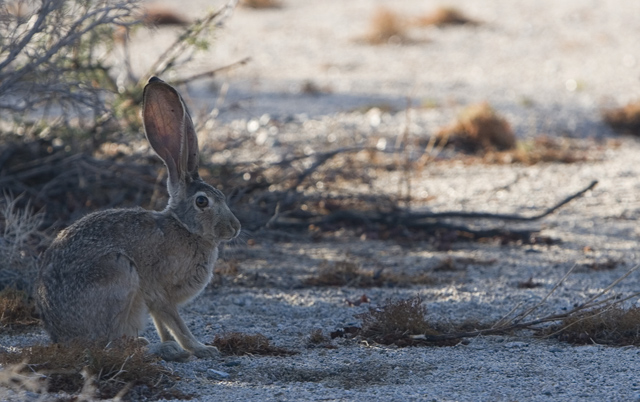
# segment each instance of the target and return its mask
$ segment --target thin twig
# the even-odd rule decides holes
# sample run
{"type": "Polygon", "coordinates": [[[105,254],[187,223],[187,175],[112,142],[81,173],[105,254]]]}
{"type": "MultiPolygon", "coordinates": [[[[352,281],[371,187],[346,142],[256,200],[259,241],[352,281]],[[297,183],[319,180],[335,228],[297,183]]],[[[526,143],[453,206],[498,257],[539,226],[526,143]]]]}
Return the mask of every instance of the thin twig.
{"type": "Polygon", "coordinates": [[[547,301],[547,300],[567,278],[573,271],[576,268],[577,264],[574,264],[567,272],[555,285],[545,296],[541,301],[517,316],[510,322],[517,323],[521,321],[530,315],[547,301]]]}
{"type": "Polygon", "coordinates": [[[592,302],[608,292],[619,283],[629,276],[632,273],[636,271],[640,268],[640,264],[638,264],[631,269],[626,273],[600,292],[586,301],[586,302],[581,305],[581,307],[589,307],[592,302]]]}
{"type": "Polygon", "coordinates": [[[250,57],[245,57],[245,58],[228,65],[221,67],[208,71],[201,73],[196,74],[191,76],[179,79],[170,81],[171,84],[176,86],[188,83],[198,79],[207,78],[213,77],[218,74],[244,65],[248,63],[251,59],[250,57]]]}
{"type": "MultiPolygon", "coordinates": [[[[149,76],[156,75],[160,75],[170,67],[171,67],[177,58],[184,53],[184,50],[191,46],[191,40],[197,37],[217,18],[224,20],[230,15],[230,11],[236,7],[238,0],[230,0],[224,5],[208,14],[201,20],[197,21],[186,29],[184,33],[177,38],[162,54],[150,68],[147,74],[143,75],[142,81],[145,81],[149,76]]],[[[140,82],[141,87],[145,82],[140,82]]]]}

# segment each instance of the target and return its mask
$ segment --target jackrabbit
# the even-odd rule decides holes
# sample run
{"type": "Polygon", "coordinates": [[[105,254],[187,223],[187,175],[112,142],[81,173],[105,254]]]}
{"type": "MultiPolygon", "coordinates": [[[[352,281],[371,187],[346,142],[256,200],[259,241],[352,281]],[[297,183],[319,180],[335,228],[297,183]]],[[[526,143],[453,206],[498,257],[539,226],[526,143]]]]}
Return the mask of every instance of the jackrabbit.
{"type": "Polygon", "coordinates": [[[145,87],[143,97],[143,121],[148,141],[167,167],[169,200],[167,207],[161,212],[139,209],[114,209],[93,213],[81,219],[60,233],[43,256],[36,289],[36,297],[45,327],[54,342],[67,342],[75,339],[106,341],[122,337],[137,337],[145,328],[147,313],[151,316],[162,343],[149,349],[166,360],[183,360],[191,354],[201,358],[217,356],[217,348],[200,343],[192,334],[178,313],[178,305],[188,301],[200,293],[210,281],[218,254],[218,242],[235,238],[240,233],[240,223],[226,205],[224,195],[201,179],[198,173],[198,147],[196,134],[189,112],[177,91],[157,77],[152,77],[145,87]]]}

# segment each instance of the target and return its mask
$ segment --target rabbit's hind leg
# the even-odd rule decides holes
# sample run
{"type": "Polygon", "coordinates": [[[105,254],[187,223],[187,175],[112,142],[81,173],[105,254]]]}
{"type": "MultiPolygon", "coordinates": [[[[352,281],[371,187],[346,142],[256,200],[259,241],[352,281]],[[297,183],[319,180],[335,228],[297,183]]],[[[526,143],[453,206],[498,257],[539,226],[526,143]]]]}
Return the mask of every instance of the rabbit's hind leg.
{"type": "Polygon", "coordinates": [[[109,281],[96,290],[104,295],[106,302],[101,309],[103,313],[97,315],[105,318],[105,326],[107,339],[114,339],[124,337],[136,338],[142,334],[147,323],[148,311],[140,287],[140,280],[134,262],[126,256],[120,253],[112,253],[102,262],[109,265],[109,269],[113,274],[109,281]]]}
{"type": "Polygon", "coordinates": [[[84,340],[111,340],[124,336],[137,336],[144,328],[146,313],[146,308],[139,289],[139,278],[132,260],[121,252],[112,252],[98,259],[84,262],[59,260],[44,268],[39,279],[37,292],[38,306],[47,331],[54,342],[67,342],[75,339],[84,340]],[[68,270],[71,265],[74,269],[68,270]]]}
{"type": "Polygon", "coordinates": [[[124,337],[136,337],[143,332],[146,322],[147,309],[140,291],[139,278],[133,261],[121,252],[112,252],[93,262],[90,268],[86,269],[84,275],[77,275],[84,278],[85,285],[59,295],[54,319],[52,323],[58,339],[62,340],[75,338],[91,340],[108,341],[124,337]]]}

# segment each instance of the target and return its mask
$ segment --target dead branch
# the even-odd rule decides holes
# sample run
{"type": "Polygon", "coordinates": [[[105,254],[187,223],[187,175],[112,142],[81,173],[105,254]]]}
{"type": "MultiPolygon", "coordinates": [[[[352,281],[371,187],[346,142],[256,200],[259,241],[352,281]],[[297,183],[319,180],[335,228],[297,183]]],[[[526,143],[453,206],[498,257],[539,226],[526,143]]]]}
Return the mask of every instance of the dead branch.
{"type": "Polygon", "coordinates": [[[575,199],[583,195],[588,191],[592,189],[598,184],[598,180],[594,180],[585,188],[567,197],[553,206],[536,215],[530,216],[524,216],[512,214],[475,213],[473,212],[461,212],[457,211],[434,213],[416,213],[412,214],[412,218],[417,219],[457,218],[474,219],[490,219],[510,221],[533,221],[541,219],[551,214],[570,202],[575,199]]]}
{"type": "MultiPolygon", "coordinates": [[[[520,221],[533,221],[547,216],[573,200],[581,196],[596,185],[598,181],[594,181],[589,186],[566,198],[552,207],[535,216],[530,217],[515,215],[457,212],[429,213],[417,213],[398,208],[391,211],[374,211],[340,210],[325,215],[305,213],[302,217],[297,211],[283,212],[276,220],[270,220],[271,227],[290,228],[304,228],[311,224],[318,226],[325,226],[339,222],[357,225],[365,225],[380,224],[390,226],[402,226],[408,228],[427,231],[446,230],[468,234],[475,238],[487,238],[499,236],[505,236],[521,240],[525,240],[531,237],[533,231],[527,230],[519,230],[491,229],[479,230],[460,225],[445,223],[437,219],[454,217],[472,219],[486,219],[520,221]]],[[[320,164],[331,158],[340,152],[352,151],[356,149],[341,149],[333,152],[324,154],[310,167],[298,176],[297,184],[320,164]]]]}
{"type": "Polygon", "coordinates": [[[141,165],[138,158],[133,157],[131,161],[116,161],[108,159],[100,159],[84,154],[70,154],[61,149],[54,150],[51,154],[36,155],[49,146],[45,143],[26,144],[24,147],[14,146],[13,157],[8,158],[7,162],[0,170],[0,187],[8,193],[17,194],[27,193],[27,197],[36,209],[45,208],[46,215],[44,223],[45,228],[56,222],[65,225],[74,218],[100,208],[119,206],[135,206],[147,204],[157,187],[165,187],[156,181],[160,165],[141,165]],[[25,159],[29,162],[19,162],[25,159]]]}

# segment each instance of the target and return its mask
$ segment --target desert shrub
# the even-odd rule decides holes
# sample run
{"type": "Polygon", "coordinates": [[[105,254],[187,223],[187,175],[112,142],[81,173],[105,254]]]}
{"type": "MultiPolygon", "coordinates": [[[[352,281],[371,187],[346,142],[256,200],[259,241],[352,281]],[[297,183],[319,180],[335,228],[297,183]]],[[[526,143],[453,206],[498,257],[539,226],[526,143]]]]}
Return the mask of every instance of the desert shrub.
{"type": "Polygon", "coordinates": [[[91,113],[93,119],[104,111],[104,102],[101,97],[103,90],[110,81],[108,74],[109,68],[106,57],[114,41],[114,32],[117,27],[129,25],[133,22],[132,14],[137,7],[137,0],[106,1],[102,0],[16,0],[3,3],[0,7],[0,90],[0,110],[15,112],[51,111],[53,115],[60,115],[65,118],[91,113]]]}
{"type": "MultiPolygon", "coordinates": [[[[35,135],[53,137],[91,135],[94,141],[99,137],[98,145],[106,137],[124,127],[126,132],[137,132],[140,127],[138,105],[141,101],[143,85],[151,75],[162,75],[184,69],[184,65],[190,62],[196,52],[207,49],[213,28],[221,25],[222,20],[230,14],[225,12],[230,3],[220,9],[213,11],[186,27],[141,77],[133,76],[128,52],[128,33],[143,21],[151,24],[168,23],[184,25],[188,22],[176,14],[160,10],[148,9],[146,13],[139,10],[140,0],[14,0],[0,4],[0,118],[15,121],[13,131],[35,135]]],[[[179,82],[187,82],[191,77],[181,77],[179,82]]]]}

